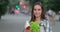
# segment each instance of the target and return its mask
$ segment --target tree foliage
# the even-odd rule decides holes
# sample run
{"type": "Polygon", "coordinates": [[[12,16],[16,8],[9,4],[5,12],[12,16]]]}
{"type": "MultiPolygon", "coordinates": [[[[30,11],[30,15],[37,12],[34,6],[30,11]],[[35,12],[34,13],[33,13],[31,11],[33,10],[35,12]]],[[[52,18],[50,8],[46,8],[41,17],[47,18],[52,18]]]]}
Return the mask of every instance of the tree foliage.
{"type": "Polygon", "coordinates": [[[9,3],[9,1],[7,0],[0,0],[0,19],[1,17],[1,16],[5,14],[7,10],[7,6],[9,3]]]}
{"type": "Polygon", "coordinates": [[[56,12],[60,10],[60,0],[43,0],[43,4],[44,6],[47,10],[50,9],[51,9],[56,12]]]}
{"type": "Polygon", "coordinates": [[[39,2],[41,1],[39,0],[29,0],[30,5],[32,6],[34,3],[39,2]]]}

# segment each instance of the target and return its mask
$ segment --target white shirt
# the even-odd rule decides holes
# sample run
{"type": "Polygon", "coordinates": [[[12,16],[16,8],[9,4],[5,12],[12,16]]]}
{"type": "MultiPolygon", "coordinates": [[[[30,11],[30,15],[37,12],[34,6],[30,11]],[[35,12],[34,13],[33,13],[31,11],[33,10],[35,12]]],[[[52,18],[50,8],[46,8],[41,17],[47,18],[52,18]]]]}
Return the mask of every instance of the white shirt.
{"type": "MultiPolygon", "coordinates": [[[[43,24],[46,28],[46,32],[51,32],[49,24],[49,22],[45,20],[42,20],[41,23],[42,26],[43,24]]],[[[25,26],[25,30],[26,28],[26,27],[30,26],[29,21],[26,21],[25,26]]],[[[40,32],[45,32],[44,28],[41,26],[40,28],[40,32]]]]}

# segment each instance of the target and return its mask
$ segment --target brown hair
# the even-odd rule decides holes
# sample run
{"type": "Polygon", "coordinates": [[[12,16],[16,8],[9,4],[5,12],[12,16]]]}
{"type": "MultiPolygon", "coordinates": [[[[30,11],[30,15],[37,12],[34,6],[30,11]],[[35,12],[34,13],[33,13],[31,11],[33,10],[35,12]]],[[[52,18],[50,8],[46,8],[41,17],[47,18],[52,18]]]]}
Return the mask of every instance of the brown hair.
{"type": "Polygon", "coordinates": [[[35,3],[32,7],[31,18],[30,22],[33,21],[35,21],[36,17],[33,15],[34,6],[36,5],[40,5],[42,9],[41,17],[42,21],[43,19],[47,19],[45,17],[45,15],[44,9],[41,3],[39,2],[35,3]]]}

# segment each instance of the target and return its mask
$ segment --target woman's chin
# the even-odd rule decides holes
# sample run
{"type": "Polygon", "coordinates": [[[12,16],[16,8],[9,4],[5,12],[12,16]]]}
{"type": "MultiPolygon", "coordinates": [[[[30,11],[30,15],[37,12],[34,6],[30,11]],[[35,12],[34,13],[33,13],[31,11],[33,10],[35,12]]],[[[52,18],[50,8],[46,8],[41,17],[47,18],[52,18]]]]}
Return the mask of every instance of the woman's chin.
{"type": "Polygon", "coordinates": [[[36,16],[36,18],[40,17],[41,16],[36,16]]]}

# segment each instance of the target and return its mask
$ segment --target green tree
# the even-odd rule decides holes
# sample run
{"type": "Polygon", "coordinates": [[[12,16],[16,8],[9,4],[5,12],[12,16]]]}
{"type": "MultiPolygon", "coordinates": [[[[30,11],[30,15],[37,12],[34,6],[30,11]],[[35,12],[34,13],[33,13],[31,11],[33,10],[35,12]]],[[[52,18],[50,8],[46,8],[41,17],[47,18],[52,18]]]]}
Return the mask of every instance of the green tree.
{"type": "Polygon", "coordinates": [[[29,2],[31,6],[35,3],[37,2],[41,2],[41,0],[29,0],[29,2]]]}
{"type": "Polygon", "coordinates": [[[1,20],[1,16],[5,14],[7,10],[7,6],[9,2],[8,0],[0,0],[0,18],[1,20]]]}
{"type": "Polygon", "coordinates": [[[44,6],[44,8],[48,10],[49,9],[51,9],[56,12],[60,10],[60,0],[43,0],[42,2],[44,6]]]}

